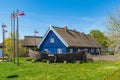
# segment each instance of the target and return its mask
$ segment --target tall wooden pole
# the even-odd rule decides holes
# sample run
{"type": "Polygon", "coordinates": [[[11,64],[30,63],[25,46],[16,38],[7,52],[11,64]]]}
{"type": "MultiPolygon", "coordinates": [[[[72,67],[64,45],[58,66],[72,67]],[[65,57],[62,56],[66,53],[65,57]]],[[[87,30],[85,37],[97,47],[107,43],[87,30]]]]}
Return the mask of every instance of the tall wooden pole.
{"type": "Polygon", "coordinates": [[[10,17],[11,19],[11,44],[10,42],[11,49],[10,56],[9,54],[10,61],[12,61],[12,57],[13,47],[13,15],[12,13],[10,17]]]}
{"type": "Polygon", "coordinates": [[[4,61],[4,53],[5,49],[4,51],[5,47],[5,35],[4,31],[5,33],[4,28],[4,24],[2,25],[3,37],[3,44],[2,57],[2,61],[4,61]]]}
{"type": "Polygon", "coordinates": [[[16,42],[15,37],[15,12],[13,10],[13,47],[14,45],[13,50],[13,61],[15,64],[15,46],[16,48],[15,44],[15,40],[16,42]]]}
{"type": "Polygon", "coordinates": [[[2,57],[2,61],[4,61],[5,49],[5,34],[7,31],[5,29],[6,25],[3,24],[2,26],[3,34],[3,46],[2,57]]]}
{"type": "Polygon", "coordinates": [[[36,34],[34,30],[34,50],[35,52],[36,40],[36,34]]]}
{"type": "MultiPolygon", "coordinates": [[[[19,24],[18,23],[19,19],[17,15],[17,23],[16,32],[16,52],[17,62],[18,67],[19,65],[19,24]]],[[[19,13],[19,10],[17,10],[17,14],[19,13]]]]}

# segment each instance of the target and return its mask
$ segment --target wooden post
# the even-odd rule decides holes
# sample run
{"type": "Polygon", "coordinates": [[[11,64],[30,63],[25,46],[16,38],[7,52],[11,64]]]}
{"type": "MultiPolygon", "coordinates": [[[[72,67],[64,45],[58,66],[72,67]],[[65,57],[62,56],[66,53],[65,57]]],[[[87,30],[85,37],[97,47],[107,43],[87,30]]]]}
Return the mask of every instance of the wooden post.
{"type": "Polygon", "coordinates": [[[15,36],[15,11],[13,11],[13,62],[15,65],[15,55],[16,57],[15,53],[16,49],[15,51],[16,47],[15,42],[16,41],[15,36]]]}
{"type": "Polygon", "coordinates": [[[47,64],[50,64],[50,60],[47,60],[47,64]]]}
{"type": "Polygon", "coordinates": [[[67,64],[67,61],[64,61],[64,64],[67,64]]]}
{"type": "Polygon", "coordinates": [[[78,60],[77,59],[76,63],[79,64],[82,62],[78,60]]]}
{"type": "MultiPolygon", "coordinates": [[[[17,15],[17,22],[16,31],[16,52],[17,64],[19,67],[19,24],[18,26],[19,22],[19,19],[17,15]]],[[[17,14],[19,13],[19,10],[17,10],[17,14]]]]}

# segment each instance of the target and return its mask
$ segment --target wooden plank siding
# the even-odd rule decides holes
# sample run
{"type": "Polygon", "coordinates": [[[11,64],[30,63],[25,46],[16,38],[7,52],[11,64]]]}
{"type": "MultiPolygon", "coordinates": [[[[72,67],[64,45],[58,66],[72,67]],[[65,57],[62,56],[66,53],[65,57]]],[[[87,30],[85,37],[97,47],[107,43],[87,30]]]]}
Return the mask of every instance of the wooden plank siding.
{"type": "Polygon", "coordinates": [[[46,48],[47,49],[49,50],[47,51],[54,54],[57,53],[57,49],[60,49],[58,48],[62,49],[62,53],[66,53],[66,47],[65,46],[60,40],[53,32],[54,31],[50,31],[49,33],[42,44],[40,48],[41,48],[41,52],[44,52],[46,48]],[[52,38],[54,38],[54,43],[51,43],[50,40],[52,38]]]}

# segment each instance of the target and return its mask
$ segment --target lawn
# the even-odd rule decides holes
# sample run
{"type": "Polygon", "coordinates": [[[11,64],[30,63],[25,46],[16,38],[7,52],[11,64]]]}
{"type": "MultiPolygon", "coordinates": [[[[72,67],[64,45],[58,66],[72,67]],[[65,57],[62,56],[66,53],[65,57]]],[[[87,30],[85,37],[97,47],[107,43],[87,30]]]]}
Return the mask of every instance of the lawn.
{"type": "Polygon", "coordinates": [[[33,63],[30,61],[26,61],[26,59],[25,58],[21,58],[20,61],[20,66],[18,66],[12,62],[0,62],[0,80],[119,80],[120,78],[120,62],[113,62],[97,61],[91,62],[79,64],[73,63],[64,64],[62,63],[54,63],[48,64],[45,62],[39,62],[33,63]],[[114,78],[114,79],[111,78],[115,77],[114,78]]]}

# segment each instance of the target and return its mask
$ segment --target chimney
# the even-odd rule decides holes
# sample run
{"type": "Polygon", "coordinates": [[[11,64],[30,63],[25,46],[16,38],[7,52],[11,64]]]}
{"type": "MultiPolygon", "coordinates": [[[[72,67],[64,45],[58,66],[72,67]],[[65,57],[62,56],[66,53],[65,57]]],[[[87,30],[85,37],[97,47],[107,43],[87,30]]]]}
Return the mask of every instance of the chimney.
{"type": "Polygon", "coordinates": [[[63,30],[64,29],[66,32],[68,30],[67,26],[64,26],[63,30]]]}

